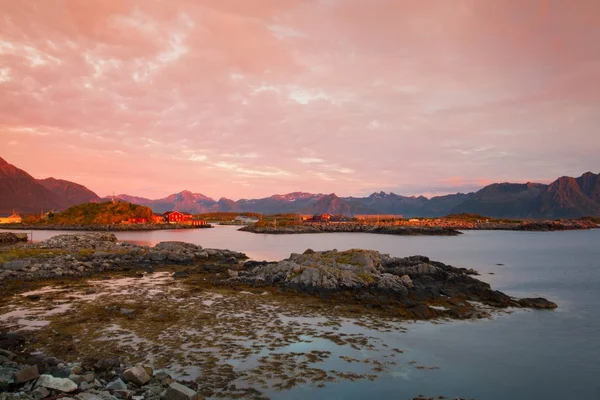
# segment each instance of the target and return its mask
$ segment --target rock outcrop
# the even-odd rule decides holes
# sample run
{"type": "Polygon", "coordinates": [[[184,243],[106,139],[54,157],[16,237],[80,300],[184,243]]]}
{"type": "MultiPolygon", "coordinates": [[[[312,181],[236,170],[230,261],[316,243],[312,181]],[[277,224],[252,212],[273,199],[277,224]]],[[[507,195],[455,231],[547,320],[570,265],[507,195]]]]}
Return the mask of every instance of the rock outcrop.
{"type": "Polygon", "coordinates": [[[491,289],[490,285],[472,277],[477,272],[461,268],[457,268],[419,256],[397,258],[371,250],[354,249],[346,251],[337,250],[318,252],[308,250],[302,254],[293,254],[287,259],[272,263],[246,262],[244,270],[229,278],[256,286],[277,286],[287,290],[293,290],[315,295],[322,295],[347,292],[359,296],[372,296],[387,295],[389,299],[396,300],[409,307],[442,299],[452,299],[458,306],[462,300],[481,302],[496,307],[556,308],[556,304],[543,299],[515,299],[503,293],[491,289]]]}
{"type": "Polygon", "coordinates": [[[67,277],[85,277],[108,271],[139,270],[151,271],[153,267],[160,265],[191,265],[198,261],[210,261],[216,263],[238,263],[248,258],[245,254],[228,250],[205,249],[197,245],[180,242],[162,242],[153,247],[141,246],[129,243],[119,242],[113,233],[89,233],[58,235],[39,243],[21,245],[22,250],[40,254],[24,258],[0,263],[0,288],[3,281],[17,279],[26,281],[67,277]]]}
{"type": "Polygon", "coordinates": [[[0,232],[0,244],[12,244],[20,242],[26,242],[28,239],[27,234],[17,234],[9,232],[0,232]]]}
{"type": "Polygon", "coordinates": [[[281,226],[277,227],[271,226],[260,226],[257,224],[246,226],[238,230],[255,233],[282,234],[320,233],[343,232],[370,233],[409,236],[418,236],[422,235],[433,236],[455,236],[462,233],[452,228],[442,227],[434,227],[378,225],[355,223],[309,223],[287,226],[281,226]]]}

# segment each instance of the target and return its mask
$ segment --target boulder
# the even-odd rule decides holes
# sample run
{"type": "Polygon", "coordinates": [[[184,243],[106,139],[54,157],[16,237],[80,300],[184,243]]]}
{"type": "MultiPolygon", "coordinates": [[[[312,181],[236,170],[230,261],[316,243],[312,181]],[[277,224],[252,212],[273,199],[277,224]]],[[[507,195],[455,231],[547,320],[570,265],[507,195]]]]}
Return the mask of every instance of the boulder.
{"type": "Polygon", "coordinates": [[[184,242],[176,241],[164,241],[156,244],[154,248],[157,249],[172,252],[172,251],[181,252],[195,252],[202,249],[202,247],[194,244],[184,242]]]}
{"type": "Polygon", "coordinates": [[[40,400],[49,396],[50,396],[50,394],[49,390],[44,387],[37,387],[31,392],[31,396],[35,399],[38,400],[40,400]]]}
{"type": "Polygon", "coordinates": [[[138,386],[142,386],[152,379],[143,366],[138,366],[133,367],[128,369],[123,372],[123,377],[126,381],[134,384],[138,386]]]}
{"type": "Polygon", "coordinates": [[[67,378],[58,378],[45,374],[40,376],[36,384],[36,387],[43,387],[48,389],[55,390],[66,393],[69,393],[78,390],[78,385],[74,383],[74,382],[67,378]]]}
{"type": "Polygon", "coordinates": [[[32,380],[36,379],[40,376],[37,365],[32,365],[34,366],[27,366],[23,368],[17,373],[15,375],[15,383],[19,384],[31,381],[32,380]]]}
{"type": "Polygon", "coordinates": [[[546,299],[542,298],[524,298],[519,300],[518,301],[519,305],[523,307],[529,308],[544,309],[553,309],[558,308],[556,304],[546,299]]]}
{"type": "Polygon", "coordinates": [[[30,260],[12,260],[14,261],[9,261],[3,264],[2,267],[4,270],[15,271],[21,271],[30,266],[31,262],[30,260]]]}
{"type": "Polygon", "coordinates": [[[176,382],[170,384],[163,397],[163,399],[168,400],[200,400],[201,398],[197,393],[197,392],[187,387],[176,382]]]}
{"type": "Polygon", "coordinates": [[[127,390],[127,386],[125,382],[124,382],[119,378],[117,378],[117,379],[113,381],[106,385],[106,389],[110,391],[125,390],[127,390]]]}
{"type": "Polygon", "coordinates": [[[4,388],[14,383],[14,375],[20,371],[17,368],[0,366],[0,392],[4,388]]]}

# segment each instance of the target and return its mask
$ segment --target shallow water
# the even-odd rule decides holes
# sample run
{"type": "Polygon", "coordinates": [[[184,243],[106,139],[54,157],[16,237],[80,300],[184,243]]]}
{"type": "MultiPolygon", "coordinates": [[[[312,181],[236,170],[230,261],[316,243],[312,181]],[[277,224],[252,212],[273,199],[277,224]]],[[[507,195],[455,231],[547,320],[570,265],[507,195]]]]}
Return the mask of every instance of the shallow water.
{"type": "MultiPolygon", "coordinates": [[[[435,370],[413,368],[404,364],[381,376],[375,381],[364,380],[327,383],[323,389],[305,385],[288,391],[268,393],[275,398],[345,398],[356,399],[374,396],[381,398],[411,398],[419,394],[430,396],[459,396],[480,399],[563,399],[567,398],[600,399],[600,296],[600,231],[539,232],[472,231],[456,237],[409,237],[355,233],[290,235],[260,235],[236,231],[234,227],[218,227],[213,229],[176,231],[133,232],[117,232],[118,239],[151,245],[164,240],[180,240],[214,248],[225,248],[244,252],[256,259],[280,259],[309,248],[316,250],[359,248],[373,249],[396,256],[419,254],[457,266],[476,269],[482,274],[479,278],[488,282],[495,288],[515,296],[542,296],[556,302],[560,307],[554,311],[520,311],[474,322],[419,323],[404,325],[410,329],[405,333],[401,331],[377,334],[391,347],[397,347],[406,351],[402,358],[415,359],[420,365],[440,367],[435,370]]],[[[33,240],[41,240],[59,233],[55,231],[35,231],[33,240]]],[[[342,329],[350,333],[356,327],[344,325],[342,329]]]]}

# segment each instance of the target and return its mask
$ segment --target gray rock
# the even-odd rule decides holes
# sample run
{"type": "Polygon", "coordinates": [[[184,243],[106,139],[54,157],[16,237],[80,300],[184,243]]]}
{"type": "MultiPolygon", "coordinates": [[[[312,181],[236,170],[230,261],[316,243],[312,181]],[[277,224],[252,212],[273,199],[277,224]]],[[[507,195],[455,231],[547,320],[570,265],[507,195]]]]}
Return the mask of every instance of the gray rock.
{"type": "Polygon", "coordinates": [[[167,259],[168,255],[168,253],[164,252],[151,251],[148,255],[149,259],[153,261],[158,262],[164,261],[167,259]]]}
{"type": "Polygon", "coordinates": [[[31,395],[34,399],[39,400],[40,400],[49,396],[50,394],[49,390],[44,387],[36,387],[31,393],[31,395]]]}
{"type": "Polygon", "coordinates": [[[79,385],[80,384],[83,382],[85,382],[85,380],[82,375],[71,374],[68,378],[74,382],[79,385]]]}
{"type": "Polygon", "coordinates": [[[113,392],[113,395],[119,399],[131,399],[131,398],[135,392],[128,390],[117,390],[113,392]]]}
{"type": "Polygon", "coordinates": [[[84,375],[83,376],[85,382],[91,383],[89,382],[94,382],[95,378],[95,374],[93,373],[88,373],[84,375]]]}
{"type": "Polygon", "coordinates": [[[128,316],[135,316],[136,309],[130,309],[122,308],[119,310],[121,314],[128,316]]]}
{"type": "Polygon", "coordinates": [[[202,249],[202,247],[194,244],[184,242],[174,241],[164,241],[166,242],[161,242],[155,245],[155,249],[167,251],[172,252],[172,251],[181,252],[195,252],[202,249]]]}
{"type": "Polygon", "coordinates": [[[187,387],[176,382],[172,382],[166,391],[162,399],[169,400],[199,400],[200,398],[197,392],[187,387]]]}
{"type": "Polygon", "coordinates": [[[85,381],[79,384],[79,389],[83,391],[86,391],[92,389],[97,388],[101,386],[97,381],[87,382],[85,381]]]}
{"type": "Polygon", "coordinates": [[[238,271],[236,271],[228,269],[227,272],[229,278],[231,279],[235,279],[239,277],[238,271]]]}
{"type": "Polygon", "coordinates": [[[0,355],[5,357],[11,360],[15,358],[15,354],[12,352],[4,349],[0,349],[0,355]]]}
{"type": "Polygon", "coordinates": [[[148,382],[151,378],[145,369],[141,366],[136,366],[123,371],[123,377],[126,381],[134,384],[138,386],[142,386],[148,382]]]}
{"type": "Polygon", "coordinates": [[[4,367],[0,366],[0,392],[2,388],[14,383],[14,375],[20,371],[16,368],[8,367],[4,367]]]}
{"type": "Polygon", "coordinates": [[[31,261],[29,260],[12,260],[14,261],[9,261],[5,263],[2,265],[3,269],[11,271],[21,271],[28,267],[31,263],[31,261]]]}
{"type": "Polygon", "coordinates": [[[36,379],[40,376],[37,365],[33,365],[35,366],[27,366],[22,369],[17,373],[15,375],[15,383],[19,384],[27,382],[36,379]]]}
{"type": "Polygon", "coordinates": [[[78,385],[74,383],[74,382],[67,378],[57,378],[50,375],[45,374],[40,376],[36,384],[36,387],[44,387],[48,389],[55,390],[66,393],[69,393],[78,390],[78,385]]]}
{"type": "Polygon", "coordinates": [[[89,393],[85,392],[83,393],[78,393],[80,394],[76,395],[76,399],[83,400],[99,400],[102,398],[97,395],[93,393],[89,393]]]}
{"type": "Polygon", "coordinates": [[[106,389],[110,391],[121,390],[127,390],[127,384],[120,379],[118,377],[117,379],[111,382],[107,385],[106,384],[106,389]]]}

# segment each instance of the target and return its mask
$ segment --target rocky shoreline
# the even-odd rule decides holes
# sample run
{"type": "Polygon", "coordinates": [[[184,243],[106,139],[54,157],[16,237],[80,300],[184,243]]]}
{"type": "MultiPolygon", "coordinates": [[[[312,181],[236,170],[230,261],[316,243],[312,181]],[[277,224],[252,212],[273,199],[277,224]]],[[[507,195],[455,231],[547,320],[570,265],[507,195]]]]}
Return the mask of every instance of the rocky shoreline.
{"type": "Polygon", "coordinates": [[[80,231],[110,232],[133,231],[146,231],[163,230],[186,229],[200,229],[213,228],[211,224],[201,225],[175,224],[125,224],[103,225],[64,225],[42,224],[35,224],[31,225],[23,224],[4,224],[1,229],[16,230],[24,230],[28,231],[43,230],[80,231]]]}
{"type": "Polygon", "coordinates": [[[178,382],[165,372],[155,372],[151,366],[141,364],[130,366],[118,357],[109,357],[102,359],[88,357],[78,362],[70,363],[61,361],[56,358],[31,349],[27,337],[18,333],[0,332],[0,393],[0,400],[19,399],[28,400],[55,399],[59,398],[85,400],[148,399],[185,400],[196,400],[202,398],[197,392],[191,382],[178,382]]]}
{"type": "MultiPolygon", "coordinates": [[[[494,312],[523,308],[552,309],[557,305],[543,298],[518,299],[492,289],[489,284],[476,279],[477,271],[446,265],[423,256],[394,257],[371,250],[307,251],[280,261],[256,261],[237,251],[209,249],[183,242],[162,242],[153,247],[122,243],[111,233],[81,233],[54,237],[39,243],[16,244],[0,250],[0,321],[6,331],[0,333],[0,388],[6,392],[0,400],[68,397],[80,400],[145,399],[191,399],[207,397],[268,399],[262,390],[288,390],[303,383],[322,388],[328,381],[373,379],[399,363],[402,352],[373,337],[373,332],[401,331],[400,321],[440,319],[475,319],[488,317],[494,312]],[[329,341],[331,345],[381,351],[382,358],[360,360],[340,355],[342,361],[368,367],[368,372],[345,372],[317,367],[333,354],[327,351],[279,353],[291,345],[316,339],[329,341]],[[239,371],[228,360],[249,360],[250,369],[239,371]],[[345,334],[347,325],[371,330],[369,334],[345,334]],[[5,329],[18,329],[22,323],[34,330],[8,334],[5,329]],[[315,325],[297,322],[296,317],[315,320],[315,325]]],[[[407,360],[401,362],[416,370],[437,369],[407,360]]]]}
{"type": "Polygon", "coordinates": [[[495,230],[541,232],[598,229],[598,225],[592,221],[582,220],[568,220],[562,221],[546,220],[534,221],[500,222],[495,221],[485,222],[477,222],[446,219],[425,219],[416,221],[400,221],[393,224],[389,223],[382,223],[377,225],[351,222],[321,223],[306,223],[276,227],[272,225],[260,225],[256,224],[245,226],[238,230],[242,231],[266,234],[296,234],[342,232],[359,232],[410,236],[417,235],[452,236],[460,235],[462,230],[495,230]]]}
{"type": "Polygon", "coordinates": [[[310,223],[279,227],[269,226],[250,225],[240,228],[239,231],[266,234],[292,234],[325,233],[357,232],[364,233],[383,234],[409,236],[431,235],[432,236],[456,236],[462,233],[453,228],[445,227],[398,226],[390,225],[377,225],[354,223],[310,223]]]}
{"type": "MultiPolygon", "coordinates": [[[[71,277],[79,278],[117,271],[140,271],[151,272],[162,265],[178,265],[194,267],[180,273],[182,277],[204,273],[213,285],[267,287],[319,296],[337,294],[350,297],[364,305],[367,298],[409,308],[420,307],[428,301],[440,301],[452,306],[447,314],[462,317],[457,311],[465,300],[479,302],[496,307],[556,308],[555,304],[542,299],[514,299],[500,292],[492,290],[488,284],[472,277],[477,271],[453,267],[422,256],[397,258],[371,250],[356,250],[315,252],[309,249],[302,254],[293,254],[287,259],[278,262],[248,261],[245,254],[229,250],[206,249],[194,244],[179,242],[162,242],[153,247],[121,242],[112,233],[86,233],[69,235],[58,235],[42,242],[18,245],[12,249],[12,259],[0,258],[0,288],[11,281],[31,281],[71,277]]],[[[425,318],[439,314],[428,309],[425,318]]]]}

